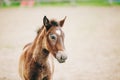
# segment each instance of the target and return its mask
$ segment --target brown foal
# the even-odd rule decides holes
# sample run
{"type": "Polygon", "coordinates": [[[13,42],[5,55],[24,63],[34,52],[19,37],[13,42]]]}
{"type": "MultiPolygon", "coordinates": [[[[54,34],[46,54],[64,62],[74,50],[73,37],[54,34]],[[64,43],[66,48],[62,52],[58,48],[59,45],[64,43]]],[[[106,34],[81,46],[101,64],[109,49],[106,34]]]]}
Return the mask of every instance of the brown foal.
{"type": "Polygon", "coordinates": [[[58,61],[60,63],[64,63],[67,58],[67,56],[64,52],[65,49],[64,44],[64,33],[61,28],[63,27],[64,22],[66,18],[66,17],[62,20],[58,22],[56,20],[52,20],[48,21],[50,20],[45,16],[44,15],[43,22],[43,26],[38,30],[37,35],[35,39],[32,43],[27,44],[24,48],[24,50],[21,56],[20,55],[19,66],[19,74],[21,78],[21,80],[52,80],[52,78],[54,70],[54,66],[53,57],[55,57],[58,61]]]}

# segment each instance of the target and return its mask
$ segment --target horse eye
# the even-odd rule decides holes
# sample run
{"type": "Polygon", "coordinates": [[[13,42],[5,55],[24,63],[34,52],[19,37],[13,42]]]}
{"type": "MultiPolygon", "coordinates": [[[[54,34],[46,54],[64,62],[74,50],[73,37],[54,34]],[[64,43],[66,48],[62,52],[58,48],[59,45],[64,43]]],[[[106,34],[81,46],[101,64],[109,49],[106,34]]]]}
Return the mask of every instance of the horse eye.
{"type": "Polygon", "coordinates": [[[50,39],[52,40],[56,40],[57,37],[56,34],[52,34],[52,32],[49,36],[50,39]]]}
{"type": "Polygon", "coordinates": [[[55,40],[56,38],[56,36],[55,35],[51,35],[51,39],[55,40]]]}

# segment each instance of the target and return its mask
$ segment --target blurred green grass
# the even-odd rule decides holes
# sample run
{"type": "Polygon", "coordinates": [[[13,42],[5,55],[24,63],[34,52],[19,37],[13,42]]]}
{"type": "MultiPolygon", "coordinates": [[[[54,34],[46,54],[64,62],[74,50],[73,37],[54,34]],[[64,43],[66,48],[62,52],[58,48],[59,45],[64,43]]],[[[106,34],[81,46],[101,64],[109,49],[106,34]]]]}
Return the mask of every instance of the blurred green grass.
{"type": "MultiPolygon", "coordinates": [[[[71,3],[70,1],[68,2],[45,2],[35,3],[34,7],[43,6],[41,7],[52,6],[60,6],[60,7],[64,6],[62,7],[67,6],[120,6],[120,2],[113,2],[111,5],[108,1],[100,0],[92,0],[88,1],[78,1],[71,3]]],[[[0,6],[2,8],[15,7],[19,7],[20,6],[20,2],[12,2],[10,6],[8,6],[4,3],[1,5],[0,6]]]]}

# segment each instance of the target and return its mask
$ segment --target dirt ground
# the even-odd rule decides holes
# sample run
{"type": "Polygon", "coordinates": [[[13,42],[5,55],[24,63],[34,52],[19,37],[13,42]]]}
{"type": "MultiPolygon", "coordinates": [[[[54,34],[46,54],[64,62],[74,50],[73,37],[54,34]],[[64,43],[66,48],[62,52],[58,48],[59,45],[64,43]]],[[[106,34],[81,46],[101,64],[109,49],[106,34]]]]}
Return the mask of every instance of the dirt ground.
{"type": "Polygon", "coordinates": [[[120,7],[43,7],[29,8],[25,8],[19,7],[21,8],[12,8],[0,9],[0,80],[20,80],[18,74],[18,60],[21,53],[24,45],[29,42],[33,41],[36,35],[36,31],[42,24],[42,20],[44,15],[45,15],[49,18],[54,18],[58,20],[63,19],[65,15],[67,18],[63,29],[65,33],[65,42],[66,50],[68,55],[68,59],[66,63],[62,64],[58,63],[56,59],[55,60],[55,65],[54,80],[120,80],[120,7]]]}

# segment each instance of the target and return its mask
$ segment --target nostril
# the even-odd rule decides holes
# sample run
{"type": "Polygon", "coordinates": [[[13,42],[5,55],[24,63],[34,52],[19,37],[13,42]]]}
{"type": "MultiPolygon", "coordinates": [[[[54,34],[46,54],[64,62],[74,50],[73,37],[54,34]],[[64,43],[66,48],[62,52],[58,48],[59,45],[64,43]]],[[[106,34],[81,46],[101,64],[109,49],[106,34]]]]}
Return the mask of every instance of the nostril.
{"type": "Polygon", "coordinates": [[[63,60],[62,55],[60,59],[62,60],[62,58],[63,60]]]}
{"type": "Polygon", "coordinates": [[[61,56],[60,60],[61,59],[62,60],[66,60],[67,58],[67,56],[61,56]]]}
{"type": "Polygon", "coordinates": [[[58,51],[58,53],[56,55],[56,59],[61,63],[65,62],[67,59],[67,55],[62,51],[58,51]]]}

